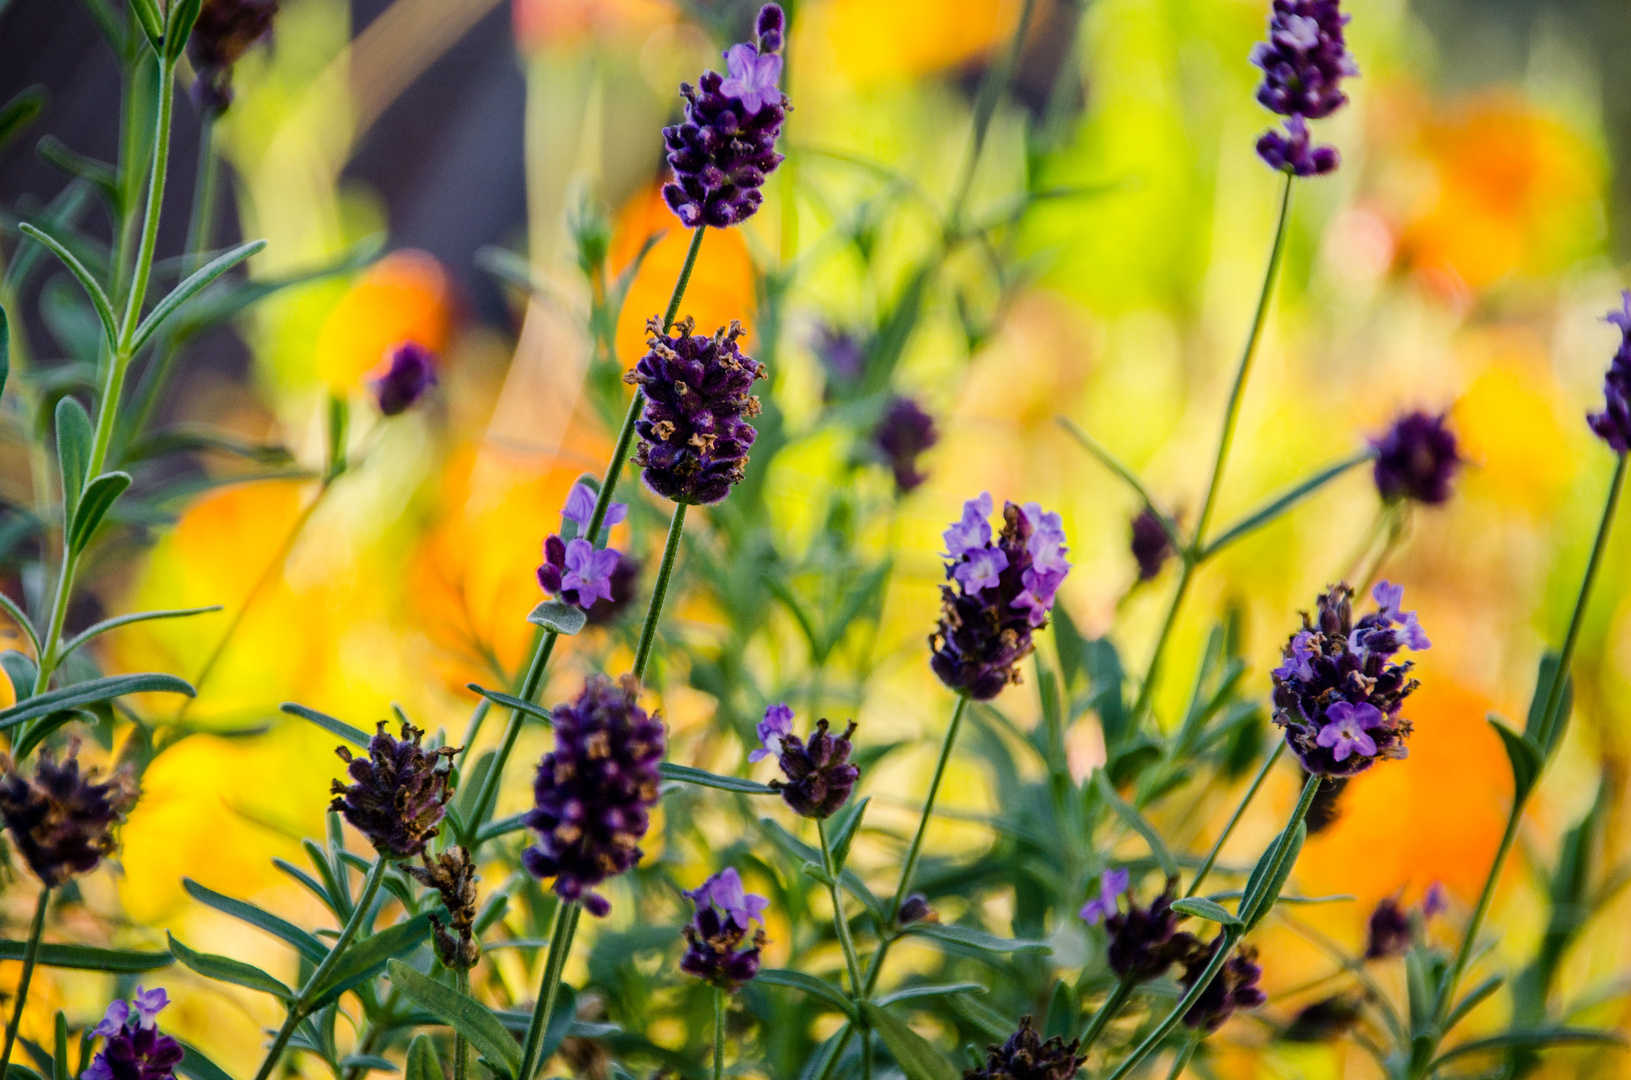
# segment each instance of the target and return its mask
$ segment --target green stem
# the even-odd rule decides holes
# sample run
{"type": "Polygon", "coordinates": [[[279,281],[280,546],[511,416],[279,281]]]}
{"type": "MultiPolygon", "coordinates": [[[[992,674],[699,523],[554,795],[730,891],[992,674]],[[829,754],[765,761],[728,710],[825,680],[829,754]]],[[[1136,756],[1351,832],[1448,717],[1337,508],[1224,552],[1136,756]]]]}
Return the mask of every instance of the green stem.
{"type": "Polygon", "coordinates": [[[668,533],[664,553],[659,567],[653,594],[645,619],[632,670],[636,679],[643,679],[653,646],[657,628],[683,533],[687,504],[676,502],[668,533]]]}
{"type": "Polygon", "coordinates": [[[40,891],[23,958],[23,966],[16,995],[12,1017],[6,1031],[4,1047],[0,1054],[0,1076],[6,1075],[16,1040],[39,950],[51,887],[45,886],[40,891]]]}
{"type": "Polygon", "coordinates": [[[190,257],[188,271],[195,269],[203,262],[198,256],[209,248],[213,238],[216,201],[218,162],[215,139],[216,117],[214,111],[206,110],[200,124],[199,135],[198,162],[187,242],[187,251],[190,257]]]}
{"type": "MultiPolygon", "coordinates": [[[[888,924],[893,925],[909,892],[941,784],[954,748],[962,721],[969,705],[968,696],[959,695],[947,729],[914,837],[909,848],[889,911],[888,924]]],[[[866,988],[870,993],[876,975],[866,988]]],[[[880,944],[879,955],[884,951],[880,944]]]]}
{"type": "MultiPolygon", "coordinates": [[[[467,1041],[462,1031],[455,1030],[455,1035],[453,1051],[454,1057],[454,1080],[467,1080],[467,1041]]],[[[470,983],[469,969],[460,968],[455,971],[455,985],[460,992],[468,996],[470,983]]]]}
{"type": "Polygon", "coordinates": [[[1285,743],[1282,738],[1260,769],[1230,819],[1198,869],[1195,877],[1185,894],[1186,898],[1195,896],[1216,862],[1222,848],[1251,804],[1269,772],[1285,750],[1285,743]]]}
{"type": "MultiPolygon", "coordinates": [[[[1247,928],[1239,923],[1226,927],[1220,934],[1221,942],[1214,956],[1199,977],[1169,1013],[1108,1076],[1105,1080],[1122,1080],[1162,1043],[1170,1032],[1199,999],[1222,968],[1247,928]]],[[[1316,775],[1310,777],[1287,824],[1274,843],[1274,852],[1262,880],[1269,882],[1275,880],[1287,856],[1292,836],[1305,818],[1322,782],[1322,777],[1316,775]]]]}
{"type": "Polygon", "coordinates": [[[714,991],[714,1039],[713,1080],[722,1080],[724,1073],[726,995],[724,990],[716,987],[714,991]]]}
{"type": "Polygon", "coordinates": [[[817,818],[817,828],[828,889],[833,909],[834,927],[842,949],[851,985],[851,995],[857,1001],[861,1000],[863,983],[857,951],[845,912],[838,877],[840,871],[834,860],[823,819],[817,818]]]}
{"type": "Polygon", "coordinates": [[[1131,997],[1134,987],[1133,981],[1124,977],[1117,984],[1093,1016],[1081,1036],[1079,1051],[1084,1057],[1088,1050],[1098,1039],[1131,997]]]}
{"type": "Polygon", "coordinates": [[[1180,609],[1192,582],[1196,567],[1194,559],[1186,554],[1182,556],[1182,565],[1179,578],[1145,670],[1145,676],[1131,714],[1135,722],[1141,718],[1150,704],[1158,679],[1165,650],[1175,626],[1180,609]]]}
{"type": "Polygon", "coordinates": [[[1168,1080],[1178,1080],[1194,1055],[1203,1037],[1200,1032],[1195,1032],[1187,1041],[1183,1048],[1176,1057],[1168,1076],[1168,1080]]]}
{"type": "Polygon", "coordinates": [[[531,1080],[543,1063],[538,1059],[559,989],[561,977],[571,946],[581,911],[580,903],[562,901],[557,908],[543,979],[526,1036],[523,1054],[522,1070],[518,1080],[531,1080]]]}
{"type": "Polygon", "coordinates": [[[1003,59],[988,71],[976,101],[971,142],[948,219],[952,224],[952,232],[961,232],[961,217],[971,191],[978,164],[1001,94],[1008,84],[1019,61],[1035,7],[1035,0],[1024,0],[1014,35],[1003,59]]]}
{"type": "Polygon", "coordinates": [[[694,230],[678,279],[665,312],[662,328],[665,334],[671,329],[678,316],[678,310],[695,266],[707,226],[698,226],[694,230]]]}
{"type": "MultiPolygon", "coordinates": [[[[461,842],[473,852],[479,847],[476,837],[480,827],[486,820],[494,805],[505,762],[511,754],[522,730],[526,714],[519,710],[512,710],[500,747],[482,782],[470,820],[466,824],[467,834],[461,842]]],[[[545,632],[539,647],[532,657],[517,696],[523,700],[532,701],[541,686],[543,675],[559,635],[553,630],[545,632]]]]}
{"type": "Polygon", "coordinates": [[[389,866],[388,859],[379,855],[370,869],[362,891],[339,937],[291,1004],[285,1020],[258,1071],[255,1080],[267,1080],[299,1023],[310,1013],[310,995],[334,968],[357,935],[369,913],[389,866]]]}

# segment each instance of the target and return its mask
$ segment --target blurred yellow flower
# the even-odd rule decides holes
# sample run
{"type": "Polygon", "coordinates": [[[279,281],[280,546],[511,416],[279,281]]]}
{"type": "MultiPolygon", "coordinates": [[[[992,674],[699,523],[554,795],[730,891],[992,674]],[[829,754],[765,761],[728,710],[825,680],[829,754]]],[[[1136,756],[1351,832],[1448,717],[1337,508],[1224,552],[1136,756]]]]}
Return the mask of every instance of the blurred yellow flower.
{"type": "Polygon", "coordinates": [[[985,55],[996,42],[1011,35],[1020,5],[1012,0],[892,0],[886,4],[868,0],[834,0],[810,7],[808,24],[800,28],[821,41],[822,51],[835,58],[840,69],[858,83],[867,83],[893,79],[906,79],[952,67],[985,55]]]}
{"type": "Polygon", "coordinates": [[[365,272],[327,315],[315,342],[316,368],[321,381],[342,395],[356,388],[368,373],[381,366],[388,348],[408,340],[439,354],[446,347],[451,320],[451,286],[439,261],[422,251],[406,250],[391,253],[365,272]]]}
{"type": "Polygon", "coordinates": [[[1468,473],[1469,490],[1500,503],[1544,513],[1569,481],[1576,463],[1556,410],[1560,394],[1545,354],[1534,342],[1527,348],[1507,335],[1495,343],[1486,369],[1477,377],[1453,410],[1453,420],[1463,442],[1464,453],[1475,466],[1468,473]],[[1514,438],[1515,432],[1524,432],[1524,438],[1514,438]]]}

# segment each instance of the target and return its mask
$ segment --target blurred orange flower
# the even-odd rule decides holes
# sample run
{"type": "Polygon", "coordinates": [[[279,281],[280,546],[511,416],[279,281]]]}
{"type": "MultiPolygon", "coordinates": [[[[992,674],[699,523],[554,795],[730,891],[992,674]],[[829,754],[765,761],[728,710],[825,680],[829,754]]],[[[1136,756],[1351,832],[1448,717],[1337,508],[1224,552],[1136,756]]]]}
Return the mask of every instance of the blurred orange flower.
{"type": "Polygon", "coordinates": [[[451,319],[451,292],[447,275],[436,258],[418,250],[399,250],[367,269],[326,317],[315,343],[316,369],[321,381],[342,394],[356,388],[368,373],[381,366],[388,348],[410,340],[440,355],[448,341],[451,319]]]}
{"type": "Polygon", "coordinates": [[[574,44],[589,36],[602,37],[647,29],[675,21],[677,14],[674,4],[668,0],[514,0],[513,22],[516,38],[523,48],[536,49],[551,45],[574,44]]]}

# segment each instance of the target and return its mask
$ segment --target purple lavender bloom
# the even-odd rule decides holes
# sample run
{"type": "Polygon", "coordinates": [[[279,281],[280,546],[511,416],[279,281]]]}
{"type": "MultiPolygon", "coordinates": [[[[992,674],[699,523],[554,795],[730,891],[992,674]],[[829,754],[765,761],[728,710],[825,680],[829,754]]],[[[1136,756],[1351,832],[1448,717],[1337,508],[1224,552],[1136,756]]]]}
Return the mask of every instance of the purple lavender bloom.
{"type": "Polygon", "coordinates": [[[988,518],[992,502],[988,492],[965,503],[963,517],[946,531],[947,578],[958,586],[942,586],[942,614],[936,631],[930,635],[933,670],[949,688],[978,700],[989,700],[1010,683],[1019,681],[1017,663],[1033,650],[1032,632],[1045,626],[1059,587],[1069,570],[1060,518],[1032,503],[1023,508],[1006,503],[1003,531],[993,540],[988,518]]]}
{"type": "Polygon", "coordinates": [[[939,922],[938,913],[932,908],[923,894],[914,892],[902,903],[897,918],[897,924],[902,927],[919,922],[939,922]]]}
{"type": "Polygon", "coordinates": [[[1624,454],[1631,450],[1631,289],[1622,293],[1622,309],[1610,311],[1604,319],[1621,330],[1622,340],[1605,377],[1605,406],[1602,412],[1588,415],[1588,422],[1593,431],[1617,453],[1624,454]]]}
{"type": "MultiPolygon", "coordinates": [[[[614,549],[598,549],[581,535],[565,540],[561,534],[551,534],[543,544],[543,561],[535,573],[542,590],[601,617],[595,621],[608,622],[628,602],[639,566],[614,549]]],[[[585,531],[592,518],[596,499],[592,490],[581,482],[572,488],[562,509],[563,532],[568,521],[585,531]]],[[[610,503],[602,527],[609,528],[625,519],[628,509],[625,503],[610,503]]]]}
{"type": "Polygon", "coordinates": [[[983,1067],[966,1071],[963,1080],[1074,1080],[1086,1059],[1077,1052],[1080,1046],[1079,1038],[1066,1044],[1062,1036],[1056,1035],[1046,1040],[1035,1030],[1033,1018],[1028,1015],[1023,1017],[1017,1030],[1001,1046],[989,1045],[987,1060],[983,1067]]]}
{"type": "Polygon", "coordinates": [[[1342,14],[1338,0],[1273,0],[1267,40],[1254,45],[1249,60],[1264,71],[1264,80],[1257,92],[1257,99],[1266,109],[1283,116],[1322,119],[1344,106],[1348,99],[1340,88],[1342,79],[1360,74],[1356,64],[1346,48],[1344,28],[1350,17],[1342,14]]]}
{"type": "Polygon", "coordinates": [[[937,444],[938,435],[933,418],[909,397],[896,397],[890,403],[872,437],[873,444],[892,470],[898,491],[903,494],[911,492],[927,480],[927,475],[917,469],[917,457],[937,444]]]}
{"type": "Polygon", "coordinates": [[[853,331],[829,325],[822,325],[817,330],[812,346],[829,377],[829,381],[835,380],[844,383],[852,383],[860,380],[865,368],[865,348],[860,336],[853,331]]]}
{"type": "Polygon", "coordinates": [[[1368,920],[1367,941],[1364,959],[1374,960],[1402,956],[1408,951],[1413,942],[1413,931],[1409,914],[1393,896],[1380,901],[1368,920]]]}
{"type": "Polygon", "coordinates": [[[410,408],[437,382],[434,356],[420,344],[409,341],[395,346],[388,354],[386,372],[372,383],[379,409],[384,416],[396,416],[410,408]]]}
{"type": "Polygon", "coordinates": [[[450,746],[426,752],[420,747],[424,732],[403,721],[400,741],[387,734],[385,721],[380,721],[366,757],[355,757],[345,745],[336,748],[337,755],[347,763],[351,784],[332,781],[333,798],[330,807],[366,836],[382,857],[403,858],[419,855],[438,834],[450,789],[450,767],[439,767],[458,751],[450,746]]]}
{"type": "Polygon", "coordinates": [[[603,676],[593,676],[575,701],[558,705],[553,711],[556,746],[540,763],[534,784],[535,804],[525,823],[539,834],[538,844],[523,851],[523,866],[537,878],[555,878],[554,891],[565,901],[580,901],[591,914],[604,917],[611,905],[592,889],[607,879],[633,869],[643,854],[638,845],[649,827],[649,811],[658,798],[659,768],[667,743],[661,720],[648,715],[637,703],[638,682],[628,675],[618,684],[603,676]]]}
{"type": "Polygon", "coordinates": [[[1170,910],[1176,896],[1177,878],[1169,878],[1162,893],[1144,908],[1129,898],[1129,910],[1124,914],[1113,910],[1104,920],[1109,939],[1107,959],[1110,966],[1117,974],[1134,982],[1145,982],[1163,976],[1174,963],[1186,963],[1201,945],[1193,934],[1176,929],[1183,916],[1170,910]]]}
{"type": "Polygon", "coordinates": [[[736,342],[745,332],[738,321],[708,337],[693,335],[694,321],[687,317],[676,324],[673,338],[664,333],[655,317],[648,324],[650,350],[624,379],[641,387],[647,399],[636,429],[640,442],[633,460],[644,468],[645,483],[657,494],[678,503],[709,505],[720,502],[743,477],[748,453],[757,435],[748,419],[760,412],[759,399],[749,393],[755,381],[768,377],[764,365],[742,353],[736,342]]]}
{"type": "Polygon", "coordinates": [[[1273,169],[1304,178],[1330,174],[1340,166],[1340,155],[1336,148],[1326,145],[1315,146],[1302,116],[1294,116],[1283,122],[1284,133],[1271,129],[1260,136],[1256,148],[1261,159],[1273,169]]]}
{"type": "Polygon", "coordinates": [[[175,1067],[183,1058],[184,1050],[176,1040],[159,1032],[155,1015],[169,1003],[163,990],[145,991],[138,985],[134,1011],[128,1002],[120,1000],[111,1003],[103,1020],[92,1030],[92,1035],[106,1039],[104,1046],[82,1074],[83,1080],[173,1080],[175,1067]]]}
{"type": "Polygon", "coordinates": [[[197,76],[190,91],[199,111],[213,115],[223,113],[233,100],[232,71],[236,63],[254,44],[270,35],[273,20],[279,9],[281,0],[205,0],[188,42],[188,47],[197,76]]]}
{"type": "Polygon", "coordinates": [[[1138,581],[1149,581],[1158,576],[1165,562],[1173,553],[1170,537],[1152,508],[1146,506],[1132,522],[1130,548],[1139,569],[1138,581]]]}
{"type": "MultiPolygon", "coordinates": [[[[1185,1026],[1210,1033],[1217,1030],[1239,1008],[1256,1008],[1266,1003],[1267,997],[1259,987],[1261,969],[1256,962],[1257,952],[1254,946],[1242,945],[1230,957],[1183,1017],[1185,1026]]],[[[1186,963],[1186,970],[1180,981],[1186,990],[1193,987],[1222,944],[1225,937],[1221,934],[1207,946],[1198,950],[1186,963]]]]}
{"type": "Polygon", "coordinates": [[[664,199],[685,227],[727,227],[750,218],[762,201],[760,186],[784,158],[773,149],[786,115],[787,99],[778,86],[783,59],[776,54],[782,46],[785,21],[778,6],[771,3],[759,12],[757,44],[734,44],[726,53],[728,76],[705,70],[696,89],[685,83],[679,89],[686,102],[684,122],[663,129],[668,161],[675,178],[663,188],[664,199]]]}
{"type": "Polygon", "coordinates": [[[1448,906],[1448,896],[1446,888],[1441,881],[1435,880],[1429,886],[1424,895],[1422,903],[1422,911],[1425,918],[1431,919],[1445,911],[1448,906]]]}
{"type": "Polygon", "coordinates": [[[685,895],[693,900],[696,910],[692,921],[683,930],[688,947],[680,962],[681,970],[729,992],[734,992],[757,975],[760,963],[760,953],[767,940],[763,928],[763,912],[768,905],[766,898],[745,891],[736,869],[728,867],[685,895]],[[748,936],[753,922],[759,922],[760,928],[748,936]]]}
{"type": "Polygon", "coordinates": [[[1450,499],[1452,479],[1462,463],[1455,434],[1447,427],[1445,414],[1434,415],[1421,411],[1413,411],[1398,418],[1386,433],[1369,441],[1376,452],[1373,475],[1378,492],[1385,501],[1394,502],[1403,499],[1430,505],[1442,504],[1450,499]]]}
{"type": "Polygon", "coordinates": [[[576,591],[581,605],[592,606],[597,599],[612,600],[611,575],[619,564],[619,552],[607,549],[597,550],[587,540],[576,538],[567,543],[565,558],[566,571],[561,578],[563,591],[576,591]]]}
{"type": "Polygon", "coordinates": [[[785,780],[772,779],[769,786],[779,791],[787,806],[802,817],[825,819],[846,804],[860,775],[860,769],[848,760],[853,748],[852,738],[857,725],[852,721],[841,736],[830,735],[828,719],[819,719],[807,743],[791,733],[791,710],[787,716],[788,733],[780,732],[781,714],[767,710],[765,723],[760,725],[760,733],[769,749],[773,737],[779,749],[776,755],[785,780]]]}
{"type": "Polygon", "coordinates": [[[748,761],[755,763],[773,757],[779,758],[784,749],[784,741],[792,732],[793,710],[786,703],[776,703],[767,707],[763,719],[757,726],[756,732],[762,743],[761,747],[750,752],[748,761]]]}
{"type": "Polygon", "coordinates": [[[587,612],[587,626],[602,626],[611,624],[626,610],[634,598],[641,568],[641,563],[626,553],[618,552],[618,562],[609,577],[610,599],[596,602],[587,612]]]}
{"type": "MultiPolygon", "coordinates": [[[[582,530],[586,530],[592,519],[597,497],[589,485],[579,482],[571,490],[561,512],[562,520],[574,522],[582,530]]],[[[601,527],[609,529],[626,519],[628,511],[627,503],[613,502],[608,505],[601,527]]]]}
{"type": "Polygon", "coordinates": [[[135,800],[135,791],[124,772],[98,783],[96,769],[81,772],[77,758],[78,744],[73,742],[59,765],[52,748],[42,749],[33,776],[27,779],[17,772],[9,756],[0,754],[0,813],[17,852],[45,886],[54,888],[95,869],[101,860],[118,849],[114,832],[135,800]]]}
{"type": "Polygon", "coordinates": [[[1118,913],[1118,896],[1128,889],[1131,874],[1125,869],[1106,870],[1101,876],[1099,895],[1085,903],[1078,915],[1091,925],[1114,916],[1118,913]]]}
{"type": "Polygon", "coordinates": [[[1373,593],[1383,608],[1353,622],[1351,588],[1341,583],[1319,597],[1314,617],[1304,614],[1302,629],[1293,634],[1283,650],[1284,663],[1273,671],[1274,722],[1285,730],[1287,742],[1309,774],[1327,777],[1350,777],[1371,767],[1376,761],[1407,757],[1406,742],[1412,726],[1399,715],[1404,700],[1420,684],[1409,676],[1413,664],[1392,659],[1403,648],[1425,648],[1429,644],[1413,613],[1401,613],[1402,589],[1383,583],[1373,593]]]}

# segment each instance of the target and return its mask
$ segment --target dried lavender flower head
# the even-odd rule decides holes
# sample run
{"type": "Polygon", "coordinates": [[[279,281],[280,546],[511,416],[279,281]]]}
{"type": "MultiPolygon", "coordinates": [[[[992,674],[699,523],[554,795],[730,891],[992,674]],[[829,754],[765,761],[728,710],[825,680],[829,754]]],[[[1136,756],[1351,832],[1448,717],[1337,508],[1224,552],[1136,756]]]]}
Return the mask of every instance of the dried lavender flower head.
{"type": "Polygon", "coordinates": [[[678,503],[709,505],[720,502],[744,476],[748,453],[757,435],[748,419],[760,413],[760,400],[750,392],[756,380],[768,377],[764,365],[742,353],[736,341],[746,332],[738,321],[708,337],[693,334],[694,320],[680,319],[670,337],[655,317],[648,322],[649,350],[624,380],[640,387],[648,398],[635,428],[640,441],[633,460],[644,468],[645,483],[657,494],[678,503]]]}
{"type": "Polygon", "coordinates": [[[786,19],[778,5],[768,4],[758,13],[756,43],[737,43],[725,52],[727,75],[705,70],[696,87],[681,83],[680,92],[686,102],[683,122],[662,129],[673,181],[663,186],[664,199],[686,228],[705,226],[723,228],[747,220],[762,203],[761,185],[784,158],[774,148],[788,109],[786,96],[779,90],[786,19]]]}
{"type": "MultiPolygon", "coordinates": [[[[1237,1009],[1253,1009],[1266,1003],[1267,997],[1258,986],[1262,970],[1256,962],[1257,950],[1251,945],[1241,945],[1227,961],[1183,1017],[1185,1026],[1210,1033],[1222,1026],[1237,1009]]],[[[1180,981],[1186,990],[1193,987],[1225,939],[1220,933],[1210,944],[1196,951],[1186,963],[1186,970],[1180,981]]]]}
{"type": "MultiPolygon", "coordinates": [[[[563,507],[561,532],[547,537],[543,545],[543,562],[536,570],[537,581],[544,591],[588,612],[616,606],[618,576],[625,558],[615,549],[597,547],[587,537],[597,497],[588,485],[580,482],[572,488],[563,507]]],[[[628,508],[624,503],[610,503],[601,526],[608,529],[626,519],[628,508]]],[[[626,595],[632,573],[624,571],[626,595]]]]}
{"type": "Polygon", "coordinates": [[[1358,1021],[1362,1014],[1363,999],[1350,994],[1338,994],[1312,1003],[1300,1010],[1281,1034],[1281,1038],[1287,1042],[1310,1043],[1332,1041],[1345,1035],[1358,1021]]]}
{"type": "Polygon", "coordinates": [[[237,61],[257,42],[269,36],[274,18],[280,8],[280,0],[205,0],[188,42],[188,50],[197,75],[191,90],[195,105],[207,115],[220,115],[233,101],[232,71],[237,61]]]}
{"type": "Polygon", "coordinates": [[[1132,520],[1131,527],[1130,549],[1139,568],[1138,580],[1143,582],[1152,580],[1158,576],[1166,561],[1173,553],[1171,538],[1153,508],[1147,506],[1132,520]]]}
{"type": "Polygon", "coordinates": [[[0,813],[16,850],[45,886],[52,889],[91,871],[118,848],[113,832],[135,801],[136,792],[127,775],[121,772],[99,783],[95,768],[82,772],[77,758],[79,744],[74,740],[60,764],[51,748],[42,749],[32,777],[20,775],[10,757],[0,753],[0,813]]]}
{"type": "Polygon", "coordinates": [[[1357,66],[1346,47],[1344,29],[1349,17],[1342,13],[1338,0],[1273,0],[1267,39],[1257,44],[1250,55],[1251,62],[1263,70],[1264,77],[1256,98],[1268,110],[1286,118],[1284,134],[1271,130],[1259,138],[1257,152],[1272,168],[1305,177],[1330,173],[1339,165],[1339,156],[1332,146],[1313,147],[1305,121],[1325,118],[1348,102],[1341,88],[1342,79],[1359,75],[1357,66]]]}
{"type": "Polygon", "coordinates": [[[1622,292],[1622,308],[1610,311],[1604,318],[1621,332],[1621,341],[1606,375],[1604,384],[1605,404],[1603,411],[1587,416],[1591,429],[1617,453],[1624,454],[1631,450],[1631,290],[1622,292]]]}
{"type": "Polygon", "coordinates": [[[401,414],[418,402],[437,383],[435,358],[429,350],[415,342],[405,341],[395,346],[388,352],[382,374],[370,383],[378,406],[383,415],[389,417],[401,414]]]}
{"type": "Polygon", "coordinates": [[[1032,632],[1045,627],[1059,587],[1070,569],[1060,515],[1046,512],[1036,503],[1005,505],[1003,530],[994,537],[988,520],[993,506],[989,492],[965,502],[962,517],[945,531],[948,585],[942,586],[942,613],[936,631],[929,636],[932,668],[946,686],[975,700],[988,700],[1019,679],[1018,663],[1033,650],[1032,632]]]}
{"type": "Polygon", "coordinates": [[[695,907],[694,919],[682,930],[689,947],[679,963],[682,970],[728,992],[734,992],[757,975],[762,947],[766,944],[763,913],[768,905],[767,898],[746,892],[737,870],[728,867],[684,895],[693,900],[695,907]],[[760,929],[751,929],[756,921],[760,929]]]}
{"type": "Polygon", "coordinates": [[[336,753],[346,764],[352,784],[333,781],[330,809],[342,813],[346,821],[363,833],[383,858],[407,858],[420,855],[438,832],[450,791],[451,759],[458,750],[447,746],[427,752],[420,745],[425,732],[403,721],[400,740],[387,734],[385,721],[379,722],[366,757],[356,757],[345,745],[337,748],[336,753]]]}
{"type": "Polygon", "coordinates": [[[1369,918],[1367,928],[1367,942],[1364,958],[1370,960],[1401,956],[1410,949],[1414,937],[1410,914],[1398,901],[1397,897],[1386,897],[1379,902],[1369,918]]]}
{"type": "Polygon", "coordinates": [[[1028,1015],[1022,1019],[1018,1028],[1001,1046],[989,1046],[985,1067],[965,1071],[963,1080],[1072,1080],[1086,1060],[1077,1053],[1080,1039],[1065,1043],[1061,1035],[1044,1040],[1035,1028],[1033,1018],[1028,1015]]]}
{"type": "Polygon", "coordinates": [[[156,1021],[157,1013],[168,1005],[167,993],[161,988],[148,991],[137,985],[133,1001],[117,1000],[111,1003],[103,1019],[89,1034],[105,1039],[103,1048],[82,1074],[82,1080],[172,1080],[175,1066],[183,1059],[184,1050],[176,1040],[159,1032],[156,1021]]]}
{"type": "Polygon", "coordinates": [[[749,761],[756,762],[772,757],[776,758],[785,778],[770,780],[770,786],[778,791],[789,808],[802,816],[820,819],[828,818],[846,803],[859,779],[860,769],[848,760],[853,748],[852,738],[857,725],[852,721],[840,737],[830,734],[828,719],[819,719],[807,743],[792,733],[793,710],[783,702],[768,707],[756,730],[762,745],[750,752],[749,761]]]}
{"type": "Polygon", "coordinates": [[[893,473],[898,491],[905,495],[920,486],[928,477],[917,468],[917,456],[933,447],[939,439],[933,418],[911,398],[898,396],[892,399],[886,408],[872,437],[872,444],[893,473]]]}
{"type": "Polygon", "coordinates": [[[435,913],[430,916],[437,955],[444,966],[450,969],[469,970],[480,960],[480,947],[474,936],[473,926],[477,913],[476,875],[474,863],[468,850],[462,846],[457,846],[432,857],[426,852],[420,854],[421,866],[406,866],[406,872],[422,886],[436,891],[448,913],[450,925],[445,925],[435,913]]]}
{"type": "Polygon", "coordinates": [[[1404,758],[1411,724],[1399,715],[1403,701],[1420,684],[1409,676],[1413,663],[1392,661],[1401,649],[1424,650],[1431,646],[1414,612],[1401,611],[1403,588],[1383,581],[1372,591],[1379,609],[1353,622],[1351,588],[1340,583],[1318,598],[1315,615],[1303,615],[1303,628],[1292,635],[1283,651],[1284,663],[1273,671],[1274,722],[1285,730],[1286,740],[1308,773],[1328,777],[1350,777],[1369,768],[1378,760],[1404,758]]]}
{"type": "Polygon", "coordinates": [[[1429,505],[1439,505],[1447,502],[1451,494],[1451,482],[1462,463],[1455,434],[1447,425],[1447,415],[1413,411],[1399,417],[1384,434],[1369,441],[1376,454],[1373,475],[1378,492],[1386,502],[1407,500],[1429,505]]]}
{"type": "Polygon", "coordinates": [[[564,900],[581,902],[590,913],[602,917],[610,911],[610,903],[593,891],[595,886],[636,866],[643,853],[638,845],[649,827],[649,812],[659,796],[658,768],[667,746],[663,724],[637,705],[638,682],[630,675],[617,682],[599,675],[590,678],[577,698],[553,709],[556,746],[540,763],[534,784],[535,804],[525,823],[539,834],[538,844],[523,851],[523,866],[538,879],[554,878],[554,891],[564,900]]]}
{"type": "Polygon", "coordinates": [[[1131,893],[1129,872],[1124,869],[1110,869],[1101,876],[1099,894],[1082,907],[1078,914],[1091,925],[1104,921],[1109,938],[1107,959],[1113,971],[1123,978],[1139,983],[1161,977],[1176,963],[1185,963],[1200,946],[1198,939],[1176,927],[1183,916],[1170,910],[1176,896],[1177,880],[1169,877],[1163,892],[1147,906],[1141,907],[1131,893]],[[1128,900],[1128,911],[1122,915],[1119,902],[1124,894],[1128,900]]]}
{"type": "Polygon", "coordinates": [[[920,922],[938,923],[940,921],[938,913],[929,903],[926,897],[920,893],[913,893],[902,902],[896,921],[899,926],[905,926],[920,922]]]}

